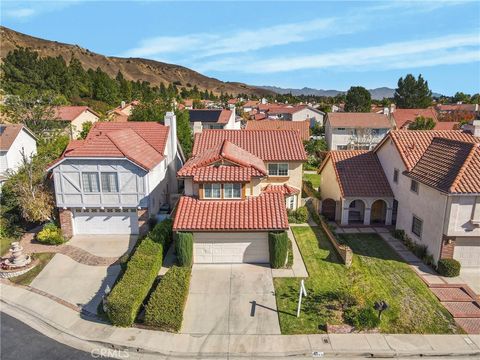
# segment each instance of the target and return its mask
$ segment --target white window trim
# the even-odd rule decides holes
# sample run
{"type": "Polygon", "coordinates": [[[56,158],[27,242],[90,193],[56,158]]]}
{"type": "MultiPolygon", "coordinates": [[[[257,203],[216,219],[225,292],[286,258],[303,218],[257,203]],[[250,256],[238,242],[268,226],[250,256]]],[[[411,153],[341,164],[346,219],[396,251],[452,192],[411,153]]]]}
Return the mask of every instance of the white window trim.
{"type": "Polygon", "coordinates": [[[287,163],[269,163],[268,166],[268,176],[271,177],[286,177],[290,176],[289,171],[289,164],[287,163]],[[287,174],[284,175],[280,175],[279,172],[279,165],[286,165],[287,167],[287,174]],[[270,165],[277,165],[277,174],[270,174],[270,165]]]}
{"type": "Polygon", "coordinates": [[[224,183],[223,186],[223,195],[224,199],[241,199],[242,197],[242,185],[239,183],[224,183]],[[232,185],[232,190],[231,188],[232,194],[231,198],[226,195],[226,186],[228,185],[232,185]],[[237,185],[238,187],[238,185],[240,186],[239,191],[239,197],[233,196],[235,189],[233,188],[237,185]]]}
{"type": "Polygon", "coordinates": [[[84,171],[86,172],[81,172],[81,184],[82,192],[86,194],[97,194],[101,193],[101,186],[99,177],[99,173],[95,171],[84,171]],[[85,175],[91,175],[89,174],[94,174],[96,179],[97,191],[87,191],[87,189],[85,189],[84,176],[85,175]]]}
{"type": "Polygon", "coordinates": [[[221,199],[222,197],[222,187],[220,183],[204,183],[203,188],[203,193],[204,191],[203,197],[206,199],[221,199]],[[207,196],[206,193],[206,186],[210,186],[211,188],[211,194],[213,195],[214,190],[213,187],[214,185],[220,187],[218,188],[219,192],[219,196],[217,197],[211,196],[207,196]]]}
{"type": "Polygon", "coordinates": [[[119,182],[118,173],[116,172],[100,172],[100,188],[102,193],[109,194],[118,194],[119,192],[119,182]],[[105,191],[103,188],[103,176],[107,174],[114,174],[115,179],[115,183],[116,191],[105,191]]]}

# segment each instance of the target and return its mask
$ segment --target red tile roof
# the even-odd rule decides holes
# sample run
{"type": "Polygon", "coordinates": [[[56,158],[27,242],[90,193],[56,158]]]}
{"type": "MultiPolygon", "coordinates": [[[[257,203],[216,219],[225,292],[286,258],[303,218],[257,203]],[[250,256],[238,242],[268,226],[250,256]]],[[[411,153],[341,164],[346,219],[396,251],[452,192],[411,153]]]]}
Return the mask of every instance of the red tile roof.
{"type": "Polygon", "coordinates": [[[460,124],[459,123],[454,121],[455,122],[439,121],[441,122],[437,122],[434,128],[434,130],[457,130],[460,128],[460,124]]]}
{"type": "Polygon", "coordinates": [[[263,231],[287,229],[289,227],[284,196],[279,193],[265,193],[255,197],[251,197],[245,200],[224,200],[220,201],[200,200],[186,196],[181,197],[177,208],[173,226],[173,230],[178,231],[248,231],[259,230],[263,231]]]}
{"type": "Polygon", "coordinates": [[[192,151],[193,156],[197,156],[207,149],[211,149],[227,140],[264,161],[305,161],[307,157],[301,140],[298,131],[290,130],[205,130],[195,136],[194,146],[192,151]]]}
{"type": "Polygon", "coordinates": [[[101,158],[107,157],[120,158],[126,158],[145,169],[150,170],[156,166],[164,157],[166,145],[169,133],[169,128],[163,125],[152,122],[128,122],[124,123],[112,122],[97,122],[93,126],[85,140],[79,140],[71,141],[69,145],[60,158],[50,165],[50,168],[64,158],[84,157],[101,158]]]}
{"type": "Polygon", "coordinates": [[[222,143],[195,156],[188,160],[182,168],[176,173],[181,177],[192,177],[195,182],[229,181],[236,182],[249,182],[252,177],[264,177],[267,173],[266,166],[262,160],[254,155],[244,150],[225,139],[222,143]]]}
{"type": "Polygon", "coordinates": [[[417,117],[422,116],[426,118],[432,118],[436,122],[438,121],[436,112],[433,108],[429,108],[421,109],[422,108],[414,109],[397,109],[391,114],[395,122],[397,130],[406,126],[409,122],[413,122],[417,117]]]}
{"type": "Polygon", "coordinates": [[[292,195],[301,193],[300,192],[300,190],[286,184],[280,185],[276,185],[268,184],[263,190],[264,193],[280,193],[286,196],[292,195]]]}
{"type": "Polygon", "coordinates": [[[99,118],[99,115],[88,107],[89,106],[59,106],[54,109],[54,115],[56,120],[66,121],[70,121],[70,122],[74,120],[84,112],[88,111],[95,115],[99,118]]]}
{"type": "Polygon", "coordinates": [[[430,144],[412,170],[406,175],[422,183],[446,193],[480,193],[480,143],[472,143],[442,138],[433,138],[430,144]]]}
{"type": "Polygon", "coordinates": [[[461,111],[474,112],[479,111],[479,105],[477,104],[439,104],[436,106],[439,111],[461,111]]]}
{"type": "Polygon", "coordinates": [[[31,137],[35,138],[34,134],[27,128],[21,124],[2,124],[0,127],[0,151],[8,151],[22,130],[22,129],[26,131],[31,137]]]}
{"type": "Polygon", "coordinates": [[[304,141],[308,141],[310,137],[310,124],[309,120],[301,121],[292,121],[270,120],[265,120],[263,121],[248,121],[246,126],[246,130],[295,130],[299,131],[301,139],[304,141]]]}
{"type": "Polygon", "coordinates": [[[269,115],[280,114],[293,114],[297,112],[306,108],[307,108],[307,105],[297,105],[293,106],[289,105],[270,105],[267,110],[269,115]]]}
{"type": "Polygon", "coordinates": [[[387,116],[383,114],[371,113],[360,113],[338,112],[332,112],[327,114],[328,121],[329,121],[332,127],[357,128],[372,128],[376,129],[381,128],[391,128],[392,126],[387,116]]]}
{"type": "Polygon", "coordinates": [[[469,133],[457,130],[411,130],[405,131],[395,130],[390,132],[374,149],[375,153],[388,139],[391,139],[395,145],[408,171],[412,170],[418,161],[422,156],[434,138],[438,137],[472,143],[478,143],[480,139],[475,137],[469,133]]]}
{"type": "Polygon", "coordinates": [[[333,165],[338,183],[343,197],[393,197],[393,193],[376,154],[371,151],[355,150],[331,150],[319,169],[320,174],[327,161],[331,160],[333,165]]]}
{"type": "Polygon", "coordinates": [[[255,107],[260,104],[258,103],[260,102],[253,100],[248,100],[248,102],[247,100],[243,106],[244,107],[255,107]]]}

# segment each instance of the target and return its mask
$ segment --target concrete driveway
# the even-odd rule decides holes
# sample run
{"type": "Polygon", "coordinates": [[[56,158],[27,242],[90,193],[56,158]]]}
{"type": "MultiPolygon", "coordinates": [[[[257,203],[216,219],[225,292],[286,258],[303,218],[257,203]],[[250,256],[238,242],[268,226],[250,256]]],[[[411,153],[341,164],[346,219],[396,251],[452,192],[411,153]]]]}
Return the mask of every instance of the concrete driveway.
{"type": "Polygon", "coordinates": [[[66,244],[80,248],[94,255],[102,257],[119,257],[127,252],[131,251],[139,236],[133,235],[75,235],[66,244]]]}
{"type": "Polygon", "coordinates": [[[184,314],[182,333],[195,334],[280,334],[280,330],[273,284],[271,268],[267,266],[244,264],[234,264],[230,265],[193,265],[189,294],[184,314]]]}

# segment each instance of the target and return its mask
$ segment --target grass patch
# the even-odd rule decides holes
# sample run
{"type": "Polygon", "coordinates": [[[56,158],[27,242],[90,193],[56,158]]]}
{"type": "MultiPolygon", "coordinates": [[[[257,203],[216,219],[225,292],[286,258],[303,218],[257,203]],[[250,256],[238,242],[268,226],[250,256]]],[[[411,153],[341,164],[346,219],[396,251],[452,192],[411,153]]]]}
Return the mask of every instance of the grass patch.
{"type": "Polygon", "coordinates": [[[34,279],[43,269],[53,257],[56,253],[38,253],[33,255],[34,259],[36,259],[40,262],[33,269],[26,273],[9,279],[13,283],[26,286],[30,284],[34,279]]]}
{"type": "Polygon", "coordinates": [[[319,174],[305,174],[304,172],[303,177],[303,179],[311,182],[316,191],[317,190],[318,190],[321,181],[320,176],[319,174]]]}
{"type": "Polygon", "coordinates": [[[283,334],[324,333],[326,324],[344,324],[343,313],[346,304],[342,303],[346,293],[353,296],[359,305],[367,307],[372,306],[374,301],[385,300],[389,305],[389,309],[384,312],[379,329],[384,333],[418,333],[445,334],[459,332],[451,316],[421,280],[377,234],[356,234],[342,235],[340,240],[351,247],[354,253],[353,264],[349,269],[340,264],[334,250],[320,227],[293,227],[293,231],[310,276],[305,281],[308,296],[303,300],[301,317],[296,318],[299,283],[298,279],[275,278],[274,282],[281,329],[283,334]]]}
{"type": "Polygon", "coordinates": [[[7,253],[10,247],[11,243],[17,240],[13,237],[2,237],[4,236],[0,237],[0,255],[3,256],[7,253]]]}

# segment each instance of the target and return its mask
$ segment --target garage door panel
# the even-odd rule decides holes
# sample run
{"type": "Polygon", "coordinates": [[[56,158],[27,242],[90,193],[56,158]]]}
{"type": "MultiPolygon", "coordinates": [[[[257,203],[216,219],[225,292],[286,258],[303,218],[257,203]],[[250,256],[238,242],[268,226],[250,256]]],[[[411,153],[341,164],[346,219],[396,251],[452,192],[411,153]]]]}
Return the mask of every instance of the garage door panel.
{"type": "Polygon", "coordinates": [[[126,211],[122,212],[91,212],[75,211],[73,214],[73,223],[76,235],[84,234],[87,235],[124,234],[138,234],[138,220],[136,212],[130,212],[126,211]]]}
{"type": "Polygon", "coordinates": [[[480,267],[480,238],[474,237],[470,238],[457,238],[455,242],[454,255],[454,259],[458,260],[461,263],[462,267],[480,267]]]}
{"type": "Polygon", "coordinates": [[[194,233],[195,240],[194,245],[194,263],[269,263],[268,237],[267,233],[194,233]]]}

